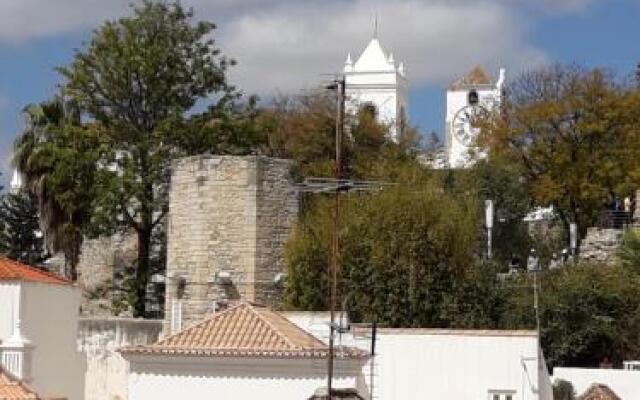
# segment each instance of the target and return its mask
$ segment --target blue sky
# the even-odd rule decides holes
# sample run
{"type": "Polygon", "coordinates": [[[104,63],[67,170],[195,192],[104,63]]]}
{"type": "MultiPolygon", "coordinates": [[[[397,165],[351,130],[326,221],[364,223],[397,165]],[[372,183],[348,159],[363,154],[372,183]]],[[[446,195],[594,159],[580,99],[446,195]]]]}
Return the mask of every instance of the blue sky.
{"type": "MultiPolygon", "coordinates": [[[[524,69],[555,62],[608,67],[621,76],[632,73],[640,58],[640,0],[451,0],[445,1],[377,0],[191,0],[183,2],[195,8],[196,16],[220,23],[216,36],[223,51],[238,60],[239,66],[232,74],[232,80],[248,92],[257,93],[266,99],[277,93],[292,93],[316,85],[325,73],[339,70],[348,51],[356,58],[370,38],[373,15],[378,13],[380,21],[380,40],[387,51],[393,51],[396,59],[406,61],[410,83],[410,118],[423,131],[443,132],[445,87],[475,64],[482,64],[495,75],[498,67],[506,65],[509,77],[514,77],[524,69]]],[[[53,67],[69,63],[75,49],[90,37],[91,31],[101,21],[128,13],[128,0],[0,0],[0,170],[6,174],[12,141],[21,127],[20,110],[28,103],[41,101],[53,95],[60,80],[53,67]]]]}

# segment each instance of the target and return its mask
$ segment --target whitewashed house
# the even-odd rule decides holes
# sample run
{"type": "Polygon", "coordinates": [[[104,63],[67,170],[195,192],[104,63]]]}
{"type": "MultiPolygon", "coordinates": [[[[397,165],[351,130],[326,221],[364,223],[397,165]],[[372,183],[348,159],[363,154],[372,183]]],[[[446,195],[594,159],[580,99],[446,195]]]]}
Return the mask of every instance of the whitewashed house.
{"type": "Polygon", "coordinates": [[[376,354],[373,359],[374,395],[376,399],[398,399],[409,400],[426,398],[456,400],[480,399],[495,400],[552,400],[552,388],[545,361],[539,350],[536,331],[460,330],[432,329],[381,329],[377,331],[376,354]]]}
{"type": "Polygon", "coordinates": [[[21,383],[26,385],[45,398],[64,398],[70,400],[82,400],[84,382],[83,356],[77,350],[76,342],[78,313],[80,297],[78,289],[68,281],[34,268],[0,257],[0,367],[21,383]]]}
{"type": "MultiPolygon", "coordinates": [[[[362,376],[367,388],[366,393],[373,391],[373,398],[379,400],[413,400],[432,399],[465,400],[473,399],[488,400],[552,400],[552,386],[544,358],[538,350],[538,340],[536,331],[423,329],[377,328],[374,355],[363,368],[362,376]]],[[[314,312],[291,312],[284,315],[305,330],[312,333],[325,342],[328,341],[327,314],[314,312]]],[[[355,346],[367,351],[372,350],[372,328],[354,325],[349,331],[338,336],[337,343],[346,346],[355,346]]],[[[348,321],[341,321],[341,325],[348,326],[348,321]]]]}
{"type": "MultiPolygon", "coordinates": [[[[152,345],[122,347],[119,352],[130,362],[128,395],[130,400],[172,400],[180,398],[197,399],[257,399],[299,400],[310,398],[318,389],[326,386],[326,367],[327,345],[274,311],[243,302],[224,311],[216,313],[203,321],[165,338],[152,345]]],[[[354,348],[342,347],[336,350],[334,388],[366,390],[361,372],[368,358],[368,352],[354,348]]]]}

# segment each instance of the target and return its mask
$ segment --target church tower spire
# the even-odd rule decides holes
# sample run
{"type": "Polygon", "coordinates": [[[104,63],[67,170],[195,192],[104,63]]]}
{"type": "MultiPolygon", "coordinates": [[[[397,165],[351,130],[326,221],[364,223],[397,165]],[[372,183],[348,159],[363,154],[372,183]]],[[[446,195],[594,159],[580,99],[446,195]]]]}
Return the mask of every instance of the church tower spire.
{"type": "Polygon", "coordinates": [[[374,20],[373,37],[359,57],[353,63],[349,54],[344,67],[346,97],[347,95],[347,110],[352,113],[357,113],[362,106],[366,105],[375,108],[377,117],[380,122],[389,126],[389,135],[390,139],[397,142],[403,126],[406,126],[406,119],[408,103],[408,86],[403,63],[397,68],[393,53],[386,53],[378,39],[379,27],[378,15],[376,14],[374,20]]]}

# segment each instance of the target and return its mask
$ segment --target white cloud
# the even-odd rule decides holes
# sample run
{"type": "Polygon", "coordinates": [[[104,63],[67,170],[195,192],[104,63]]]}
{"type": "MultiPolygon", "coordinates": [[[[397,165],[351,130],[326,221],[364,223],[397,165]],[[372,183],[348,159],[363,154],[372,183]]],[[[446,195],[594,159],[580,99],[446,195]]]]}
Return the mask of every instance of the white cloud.
{"type": "Polygon", "coordinates": [[[409,71],[409,78],[413,88],[429,84],[445,84],[478,63],[494,70],[501,64],[518,70],[526,65],[534,65],[545,61],[544,53],[526,43],[526,32],[520,27],[525,24],[507,7],[493,2],[430,2],[398,0],[376,1],[361,0],[352,2],[330,2],[273,8],[262,12],[240,16],[222,31],[221,41],[231,55],[239,60],[239,64],[232,76],[243,86],[261,92],[277,89],[286,91],[317,83],[324,73],[339,72],[348,51],[356,58],[372,36],[372,16],[376,11],[380,16],[380,39],[387,51],[394,51],[395,59],[404,61],[409,71]]]}
{"type": "MultiPolygon", "coordinates": [[[[527,21],[520,17],[514,5],[535,0],[436,0],[432,1],[408,0],[190,0],[183,3],[195,7],[197,18],[212,20],[220,25],[216,35],[225,53],[238,60],[239,65],[232,70],[232,80],[247,91],[268,95],[277,90],[290,91],[314,85],[324,78],[321,74],[339,71],[348,51],[356,58],[371,37],[373,14],[378,13],[380,17],[380,38],[387,51],[394,51],[396,60],[405,60],[412,87],[447,83],[476,64],[483,64],[494,73],[498,66],[505,65],[512,71],[546,61],[544,53],[527,42],[527,21]]],[[[0,42],[14,42],[92,28],[105,19],[128,13],[130,0],[0,0],[0,42]]],[[[555,0],[564,4],[584,3],[591,0],[555,0]]]]}

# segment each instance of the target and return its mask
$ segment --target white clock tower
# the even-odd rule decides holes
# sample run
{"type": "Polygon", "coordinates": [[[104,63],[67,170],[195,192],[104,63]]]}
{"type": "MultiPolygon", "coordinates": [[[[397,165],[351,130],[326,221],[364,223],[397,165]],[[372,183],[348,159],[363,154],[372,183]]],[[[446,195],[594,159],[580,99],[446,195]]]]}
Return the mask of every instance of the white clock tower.
{"type": "Polygon", "coordinates": [[[489,111],[499,106],[502,98],[502,88],[505,77],[505,69],[500,69],[498,80],[494,84],[489,76],[480,66],[476,66],[465,76],[453,83],[447,92],[446,127],[445,145],[448,164],[449,168],[465,168],[470,166],[477,157],[482,157],[487,153],[474,147],[474,142],[478,134],[478,129],[471,124],[475,114],[483,109],[489,111]]]}
{"type": "Polygon", "coordinates": [[[354,64],[349,53],[347,57],[344,68],[347,111],[354,113],[360,108],[366,105],[373,106],[380,122],[389,125],[391,139],[397,142],[403,125],[406,121],[406,115],[408,108],[408,88],[405,68],[403,63],[396,64],[393,55],[385,53],[375,33],[373,38],[354,64]]]}

